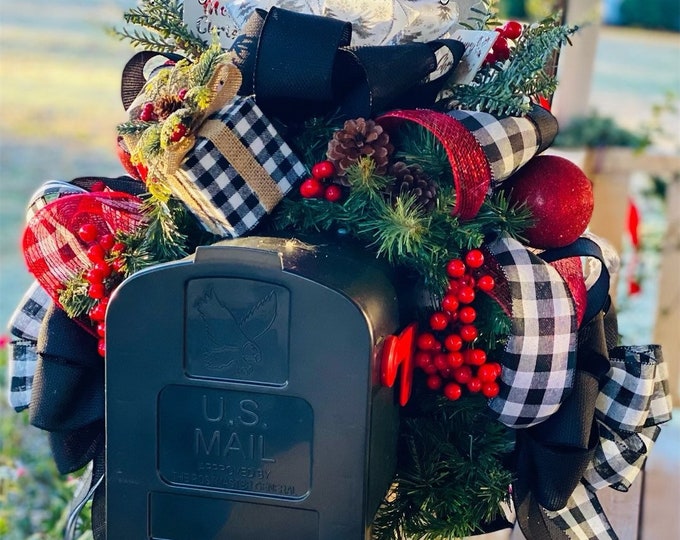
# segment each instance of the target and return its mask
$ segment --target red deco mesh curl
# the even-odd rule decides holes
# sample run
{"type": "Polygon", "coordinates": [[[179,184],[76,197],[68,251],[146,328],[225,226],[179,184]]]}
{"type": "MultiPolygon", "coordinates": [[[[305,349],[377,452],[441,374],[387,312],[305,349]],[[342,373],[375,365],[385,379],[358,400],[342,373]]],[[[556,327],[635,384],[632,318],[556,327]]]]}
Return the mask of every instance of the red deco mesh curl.
{"type": "Polygon", "coordinates": [[[90,223],[97,227],[98,236],[120,232],[129,233],[143,224],[145,219],[141,211],[142,201],[138,198],[122,192],[94,192],[66,196],[59,198],[40,209],[29,221],[23,235],[22,244],[24,256],[28,269],[54,301],[59,305],[58,296],[64,284],[92,265],[87,256],[88,244],[79,238],[78,231],[83,224],[90,223]]]}
{"type": "Polygon", "coordinates": [[[482,149],[472,133],[465,128],[463,124],[446,114],[426,109],[417,109],[413,110],[395,110],[380,116],[376,120],[388,133],[392,132],[404,121],[414,122],[422,126],[434,134],[444,147],[450,163],[454,181],[455,201],[452,214],[464,220],[470,219],[476,216],[489,190],[491,178],[491,170],[487,159],[482,149]]]}

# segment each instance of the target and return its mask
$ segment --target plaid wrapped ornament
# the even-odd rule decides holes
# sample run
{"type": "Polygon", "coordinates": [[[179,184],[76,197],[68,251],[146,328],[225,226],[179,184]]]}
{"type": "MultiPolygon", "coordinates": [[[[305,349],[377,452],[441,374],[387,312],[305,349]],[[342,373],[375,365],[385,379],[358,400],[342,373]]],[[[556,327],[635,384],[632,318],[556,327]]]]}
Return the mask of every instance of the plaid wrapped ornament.
{"type": "Polygon", "coordinates": [[[182,200],[208,231],[222,237],[235,238],[243,235],[255,227],[302,178],[306,171],[303,164],[250,97],[238,97],[206,120],[198,132],[195,146],[190,150],[178,171],[167,179],[168,185],[175,195],[182,200]]]}
{"type": "Polygon", "coordinates": [[[118,127],[134,165],[141,165],[147,174],[145,180],[150,192],[158,196],[167,196],[164,189],[183,202],[206,230],[219,237],[232,238],[244,235],[261,221],[307,172],[305,167],[252,98],[235,96],[243,78],[229,56],[213,45],[194,66],[180,60],[176,63],[161,55],[138,55],[129,62],[123,73],[123,96],[131,121],[118,127]],[[133,88],[140,88],[140,92],[131,103],[129,97],[133,88]],[[146,72],[152,77],[144,84],[146,72]]]}

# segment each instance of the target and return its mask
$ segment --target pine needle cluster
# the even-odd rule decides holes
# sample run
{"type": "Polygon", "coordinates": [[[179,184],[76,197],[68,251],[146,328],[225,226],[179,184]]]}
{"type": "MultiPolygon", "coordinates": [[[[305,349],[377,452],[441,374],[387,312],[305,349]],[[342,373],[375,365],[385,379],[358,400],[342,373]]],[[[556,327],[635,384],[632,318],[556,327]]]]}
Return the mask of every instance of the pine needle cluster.
{"type": "Polygon", "coordinates": [[[453,540],[483,532],[483,525],[499,520],[500,505],[509,501],[508,487],[514,479],[505,464],[512,452],[514,439],[512,431],[487,416],[486,400],[477,396],[455,401],[430,394],[412,400],[416,405],[402,415],[397,473],[392,489],[383,501],[373,525],[372,536],[373,540],[453,540]]]}
{"type": "Polygon", "coordinates": [[[355,238],[392,265],[407,271],[414,271],[435,297],[441,297],[447,282],[445,271],[446,262],[466,251],[480,246],[489,236],[504,233],[521,239],[522,231],[531,224],[531,215],[525,206],[512,206],[501,192],[486,199],[474,220],[463,221],[452,214],[455,202],[451,169],[445,149],[436,137],[424,127],[406,122],[393,139],[397,148],[393,158],[412,163],[420,163],[429,175],[437,180],[440,187],[435,209],[427,213],[410,193],[386,196],[395,178],[375,174],[371,159],[363,159],[348,169],[347,177],[350,187],[345,201],[338,203],[316,198],[287,197],[279,205],[272,216],[275,229],[305,232],[341,232],[355,238]]]}
{"type": "Polygon", "coordinates": [[[130,8],[123,15],[126,26],[119,28],[112,28],[111,33],[120,39],[129,41],[135,48],[162,53],[172,53],[179,54],[193,60],[198,59],[207,46],[202,39],[191,33],[183,20],[183,2],[175,0],[140,0],[138,7],[130,8]]]}
{"type": "Polygon", "coordinates": [[[487,112],[500,116],[523,116],[531,109],[531,101],[541,96],[546,98],[553,95],[557,86],[556,76],[547,73],[546,66],[555,52],[568,43],[571,35],[578,31],[579,27],[560,24],[559,15],[554,15],[526,28],[511,51],[509,60],[502,65],[495,64],[485,64],[477,73],[472,83],[464,85],[456,84],[448,88],[452,97],[447,99],[446,107],[487,112]]]}

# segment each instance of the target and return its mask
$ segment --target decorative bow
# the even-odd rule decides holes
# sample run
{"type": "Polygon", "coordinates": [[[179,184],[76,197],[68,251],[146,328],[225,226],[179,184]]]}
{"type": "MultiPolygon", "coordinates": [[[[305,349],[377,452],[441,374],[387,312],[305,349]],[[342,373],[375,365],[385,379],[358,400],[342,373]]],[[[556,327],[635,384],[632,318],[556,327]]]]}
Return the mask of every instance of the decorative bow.
{"type": "Polygon", "coordinates": [[[237,56],[235,62],[243,74],[243,84],[239,92],[243,95],[255,94],[256,101],[266,114],[287,121],[299,121],[311,116],[320,116],[338,111],[339,118],[373,117],[389,108],[430,106],[444,81],[460,60],[465,46],[459,41],[445,39],[436,41],[389,46],[350,47],[352,29],[349,23],[328,17],[304,14],[273,7],[267,12],[256,9],[234,44],[231,51],[237,56]]]}

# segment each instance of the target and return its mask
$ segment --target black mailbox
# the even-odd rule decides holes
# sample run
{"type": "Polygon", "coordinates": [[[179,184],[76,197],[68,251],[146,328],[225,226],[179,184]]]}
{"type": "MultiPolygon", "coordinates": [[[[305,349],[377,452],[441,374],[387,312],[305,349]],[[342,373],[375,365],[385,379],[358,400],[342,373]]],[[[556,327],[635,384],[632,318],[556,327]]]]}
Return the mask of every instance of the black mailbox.
{"type": "Polygon", "coordinates": [[[372,257],[350,247],[313,245],[290,239],[248,237],[199,248],[194,257],[136,273],[115,292],[107,316],[106,422],[107,450],[106,487],[107,539],[238,540],[355,540],[369,538],[372,519],[393,478],[398,416],[392,390],[380,386],[379,355],[381,340],[398,329],[398,308],[394,285],[372,257]]]}

